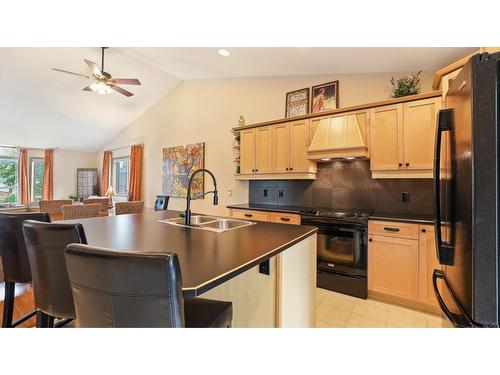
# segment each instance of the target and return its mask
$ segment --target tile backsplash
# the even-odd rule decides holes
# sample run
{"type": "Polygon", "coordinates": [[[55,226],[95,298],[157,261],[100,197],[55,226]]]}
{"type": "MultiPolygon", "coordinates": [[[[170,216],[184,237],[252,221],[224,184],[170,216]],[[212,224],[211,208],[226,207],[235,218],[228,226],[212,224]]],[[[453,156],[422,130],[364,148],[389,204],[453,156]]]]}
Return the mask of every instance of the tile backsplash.
{"type": "Polygon", "coordinates": [[[433,196],[431,179],[372,179],[368,160],[357,160],[355,161],[337,161],[326,163],[318,163],[317,180],[250,181],[249,188],[249,203],[258,204],[271,204],[310,207],[323,207],[328,208],[370,210],[391,213],[410,213],[418,215],[433,215],[433,196]],[[409,195],[409,202],[403,202],[401,194],[406,191],[409,195]]]}

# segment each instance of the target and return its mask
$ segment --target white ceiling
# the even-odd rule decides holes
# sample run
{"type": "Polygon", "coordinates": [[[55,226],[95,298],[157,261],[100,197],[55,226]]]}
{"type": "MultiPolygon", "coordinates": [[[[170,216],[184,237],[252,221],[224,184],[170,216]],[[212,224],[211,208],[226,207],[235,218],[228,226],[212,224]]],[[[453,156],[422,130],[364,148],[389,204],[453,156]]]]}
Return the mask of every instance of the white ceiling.
{"type": "Polygon", "coordinates": [[[415,71],[419,70],[434,71],[478,49],[479,48],[369,48],[224,48],[230,52],[230,56],[226,57],[219,56],[217,48],[122,48],[127,53],[151,64],[184,80],[193,79],[210,79],[235,77],[289,75],[368,73],[380,72],[415,71]]]}
{"type": "Polygon", "coordinates": [[[135,94],[130,99],[116,93],[104,96],[81,90],[89,82],[84,78],[51,71],[52,67],[88,74],[88,69],[83,62],[84,58],[94,61],[100,65],[100,48],[0,48],[0,80],[2,87],[0,94],[0,144],[42,148],[55,147],[71,150],[96,151],[164,95],[176,86],[181,80],[283,75],[360,73],[426,70],[433,71],[477,49],[475,48],[227,48],[231,53],[229,57],[222,57],[217,52],[217,48],[111,48],[106,51],[105,69],[115,77],[140,79],[142,86],[123,86],[135,94]]]}

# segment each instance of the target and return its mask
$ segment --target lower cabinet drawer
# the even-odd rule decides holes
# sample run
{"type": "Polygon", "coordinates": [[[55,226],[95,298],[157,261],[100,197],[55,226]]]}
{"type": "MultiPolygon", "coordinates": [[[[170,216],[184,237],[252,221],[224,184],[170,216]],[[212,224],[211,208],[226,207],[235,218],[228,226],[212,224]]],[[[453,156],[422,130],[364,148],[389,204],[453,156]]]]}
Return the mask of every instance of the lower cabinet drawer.
{"type": "Polygon", "coordinates": [[[418,224],[406,223],[398,222],[382,221],[370,220],[368,224],[368,233],[371,235],[377,235],[393,237],[412,239],[419,239],[419,228],[418,224]]]}
{"type": "Polygon", "coordinates": [[[271,212],[271,222],[287,224],[291,224],[300,225],[301,221],[300,216],[295,214],[271,212]]]}
{"type": "Polygon", "coordinates": [[[268,212],[262,211],[248,210],[232,209],[231,214],[231,216],[235,218],[242,219],[258,221],[270,221],[270,213],[268,212]]]}

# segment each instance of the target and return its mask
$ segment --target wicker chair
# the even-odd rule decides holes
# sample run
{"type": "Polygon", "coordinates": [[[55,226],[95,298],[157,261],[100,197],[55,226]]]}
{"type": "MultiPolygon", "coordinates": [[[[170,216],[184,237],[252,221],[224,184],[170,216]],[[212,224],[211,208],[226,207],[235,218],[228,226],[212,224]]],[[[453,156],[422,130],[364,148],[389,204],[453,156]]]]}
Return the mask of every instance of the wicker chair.
{"type": "Polygon", "coordinates": [[[115,205],[116,215],[127,214],[140,213],[143,211],[144,203],[143,201],[134,201],[130,202],[119,202],[115,203],[115,205]]]}
{"type": "Polygon", "coordinates": [[[97,198],[88,198],[83,200],[84,205],[88,204],[92,204],[99,203],[101,206],[100,216],[108,216],[109,202],[109,198],[107,197],[101,197],[97,198]]]}
{"type": "Polygon", "coordinates": [[[74,201],[70,200],[41,200],[39,203],[41,213],[42,212],[47,212],[49,215],[52,221],[56,220],[60,220],[62,217],[62,206],[65,205],[72,205],[74,201]]]}
{"type": "Polygon", "coordinates": [[[67,220],[78,219],[99,217],[101,210],[101,204],[97,203],[92,204],[86,204],[70,205],[62,206],[62,212],[63,220],[67,220]]]}

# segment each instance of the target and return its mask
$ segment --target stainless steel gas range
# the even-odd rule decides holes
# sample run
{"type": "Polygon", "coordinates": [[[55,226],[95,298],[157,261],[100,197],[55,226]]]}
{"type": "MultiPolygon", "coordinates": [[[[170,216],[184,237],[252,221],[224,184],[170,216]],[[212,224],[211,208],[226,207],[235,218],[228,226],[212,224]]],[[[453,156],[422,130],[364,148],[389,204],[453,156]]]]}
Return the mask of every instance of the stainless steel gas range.
{"type": "Polygon", "coordinates": [[[318,230],[317,259],[317,286],[326,289],[367,299],[367,225],[371,211],[354,211],[327,209],[306,209],[300,212],[302,224],[316,226],[318,230]]]}

